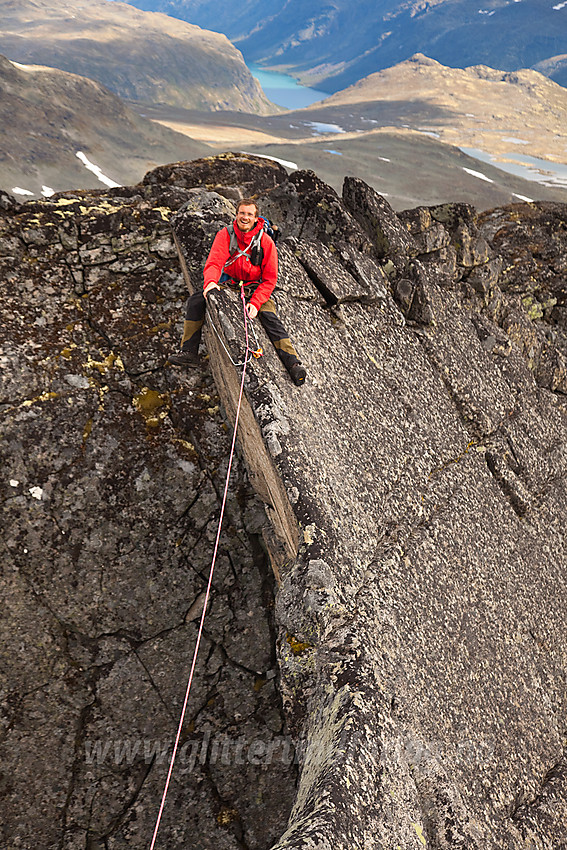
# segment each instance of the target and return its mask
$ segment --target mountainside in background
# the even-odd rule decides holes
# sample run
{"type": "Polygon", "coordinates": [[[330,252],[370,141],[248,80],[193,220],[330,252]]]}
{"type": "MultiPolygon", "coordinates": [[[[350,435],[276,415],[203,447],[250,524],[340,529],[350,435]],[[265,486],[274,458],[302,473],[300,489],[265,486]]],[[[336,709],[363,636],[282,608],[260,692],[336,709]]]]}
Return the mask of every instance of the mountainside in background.
{"type": "Polygon", "coordinates": [[[493,0],[483,5],[461,0],[408,0],[402,3],[391,0],[292,0],[268,5],[260,0],[243,0],[236,8],[222,0],[127,0],[135,7],[163,12],[224,33],[241,49],[247,60],[290,70],[308,84],[333,93],[374,72],[389,67],[420,51],[446,65],[457,67],[484,64],[506,71],[535,66],[561,84],[567,85],[567,4],[551,0],[493,0]]]}
{"type": "Polygon", "coordinates": [[[567,54],[556,56],[541,61],[534,64],[533,68],[546,76],[567,87],[567,54]]]}
{"type": "Polygon", "coordinates": [[[0,53],[17,62],[50,66],[96,80],[120,96],[138,102],[163,103],[205,110],[229,109],[253,112],[271,112],[274,108],[248,70],[240,53],[224,36],[166,16],[142,12],[122,3],[111,3],[106,0],[47,0],[0,0],[0,53]]]}
{"type": "Polygon", "coordinates": [[[87,160],[101,169],[103,176],[115,183],[127,184],[140,180],[149,167],[177,160],[180,156],[190,158],[201,155],[208,150],[208,146],[141,117],[116,96],[96,82],[52,68],[17,65],[0,56],[0,187],[12,192],[16,188],[35,195],[74,188],[101,188],[103,182],[76,155],[81,151],[87,160]]]}
{"type": "Polygon", "coordinates": [[[306,109],[264,116],[240,112],[206,112],[154,105],[138,106],[138,114],[112,93],[88,79],[46,67],[18,65],[0,57],[0,83],[3,94],[0,109],[0,187],[38,195],[47,190],[100,187],[102,176],[97,177],[75,156],[81,150],[111,181],[125,185],[136,181],[152,166],[201,155],[208,151],[247,150],[285,160],[291,168],[312,168],[339,192],[345,175],[358,175],[387,197],[396,209],[454,199],[473,202],[480,210],[520,199],[567,200],[567,177],[552,173],[553,162],[562,162],[567,144],[567,91],[535,72],[525,71],[507,74],[484,67],[454,70],[419,55],[393,68],[369,76],[356,85],[306,109]],[[528,171],[519,167],[527,153],[550,161],[528,171]],[[460,150],[478,149],[495,158],[495,162],[480,162],[460,150]]]}
{"type": "Polygon", "coordinates": [[[387,126],[406,126],[434,136],[445,142],[462,147],[477,149],[503,157],[523,153],[557,162],[565,162],[567,150],[567,90],[532,69],[506,73],[483,65],[462,69],[449,68],[419,53],[408,60],[364,78],[354,85],[302,111],[316,117],[311,120],[337,123],[347,132],[387,126]]]}
{"type": "Polygon", "coordinates": [[[345,176],[357,175],[386,197],[395,209],[459,199],[484,209],[522,199],[567,201],[567,166],[563,165],[567,148],[567,91],[535,71],[501,72],[481,65],[463,70],[448,68],[420,54],[365,79],[352,87],[304,109],[266,116],[222,112],[205,114],[157,107],[144,109],[153,119],[210,145],[217,151],[244,150],[277,158],[299,168],[314,170],[339,192],[345,176]]]}

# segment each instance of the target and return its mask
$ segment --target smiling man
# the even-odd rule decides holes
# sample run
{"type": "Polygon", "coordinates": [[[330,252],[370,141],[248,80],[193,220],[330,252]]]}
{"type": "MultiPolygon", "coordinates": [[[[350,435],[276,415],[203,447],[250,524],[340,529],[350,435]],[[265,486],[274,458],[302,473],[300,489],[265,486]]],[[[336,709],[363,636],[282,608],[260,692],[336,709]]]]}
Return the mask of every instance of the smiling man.
{"type": "Polygon", "coordinates": [[[169,361],[174,365],[188,367],[199,365],[198,353],[206,308],[206,299],[213,290],[226,287],[239,289],[241,280],[245,285],[246,308],[250,319],[258,318],[274,346],[279,357],[294,383],[299,386],[305,382],[306,372],[276,312],[275,304],[271,296],[277,282],[278,266],[277,249],[272,239],[264,230],[264,219],[259,217],[257,204],[252,198],[245,198],[238,203],[234,225],[222,228],[216,235],[204,268],[204,280],[203,291],[192,294],[187,301],[183,335],[180,352],[169,356],[169,361]]]}

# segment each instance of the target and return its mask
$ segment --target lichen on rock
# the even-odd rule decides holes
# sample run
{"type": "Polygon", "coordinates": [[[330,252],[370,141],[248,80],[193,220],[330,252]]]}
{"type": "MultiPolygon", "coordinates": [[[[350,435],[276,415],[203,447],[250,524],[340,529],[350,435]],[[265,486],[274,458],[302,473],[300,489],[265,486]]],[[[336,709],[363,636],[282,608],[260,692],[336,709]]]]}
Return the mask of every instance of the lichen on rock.
{"type": "MultiPolygon", "coordinates": [[[[565,781],[566,466],[565,206],[527,203],[479,214],[470,206],[450,203],[397,214],[361,180],[349,180],[342,199],[311,172],[285,173],[281,166],[242,154],[161,167],[139,186],[20,204],[0,198],[4,319],[0,336],[5,549],[2,695],[5,834],[13,846],[80,846],[124,848],[146,844],[155,819],[200,612],[224,480],[240,377],[215,334],[205,333],[203,370],[183,373],[168,367],[167,354],[177,344],[187,286],[195,288],[215,231],[232,219],[235,199],[251,192],[281,229],[278,310],[309,372],[301,388],[291,384],[271,346],[248,366],[239,430],[240,442],[202,649],[163,831],[163,846],[310,848],[558,847],[567,841],[567,788],[565,781]]],[[[228,296],[211,312],[234,330],[223,342],[234,360],[243,353],[238,304],[228,296]]]]}

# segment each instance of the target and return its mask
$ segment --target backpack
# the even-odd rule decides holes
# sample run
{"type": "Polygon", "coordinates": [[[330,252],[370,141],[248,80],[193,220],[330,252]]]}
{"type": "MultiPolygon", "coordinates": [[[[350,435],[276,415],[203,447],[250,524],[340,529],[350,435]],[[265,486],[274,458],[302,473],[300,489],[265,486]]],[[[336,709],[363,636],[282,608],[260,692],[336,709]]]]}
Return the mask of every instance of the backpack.
{"type": "Polygon", "coordinates": [[[258,266],[262,265],[264,253],[261,244],[262,233],[266,233],[273,241],[277,248],[277,241],[279,237],[279,228],[268,220],[264,219],[263,228],[253,238],[248,249],[241,251],[239,248],[233,224],[228,225],[227,229],[230,236],[229,252],[230,256],[226,264],[227,265],[238,257],[248,255],[252,264],[258,266]]]}

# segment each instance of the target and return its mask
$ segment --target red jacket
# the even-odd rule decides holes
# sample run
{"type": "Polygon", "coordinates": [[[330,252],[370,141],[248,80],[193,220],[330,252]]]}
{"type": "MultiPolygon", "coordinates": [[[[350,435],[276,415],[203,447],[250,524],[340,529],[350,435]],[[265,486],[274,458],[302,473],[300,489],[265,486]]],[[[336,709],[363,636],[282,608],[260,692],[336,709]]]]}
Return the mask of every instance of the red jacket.
{"type": "MultiPolygon", "coordinates": [[[[258,309],[268,300],[274,289],[277,281],[278,265],[277,250],[272,239],[264,232],[261,237],[261,244],[263,252],[263,258],[261,266],[256,266],[251,263],[249,256],[239,256],[232,262],[226,263],[230,258],[229,250],[230,242],[230,234],[225,226],[216,235],[204,268],[204,289],[211,282],[218,283],[223,271],[236,281],[241,280],[251,282],[260,281],[249,302],[258,309]]],[[[234,229],[239,247],[242,251],[248,247],[254,235],[263,229],[264,220],[260,217],[254,228],[248,232],[242,232],[234,221],[234,229]]]]}

